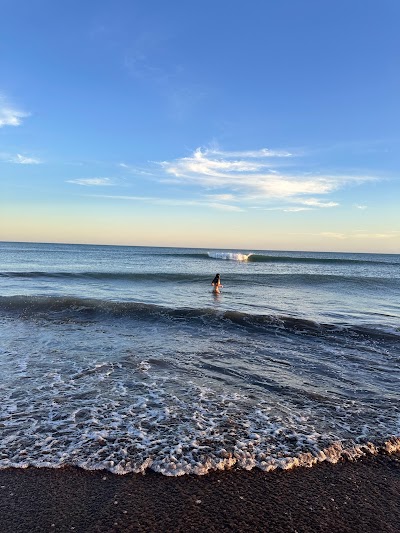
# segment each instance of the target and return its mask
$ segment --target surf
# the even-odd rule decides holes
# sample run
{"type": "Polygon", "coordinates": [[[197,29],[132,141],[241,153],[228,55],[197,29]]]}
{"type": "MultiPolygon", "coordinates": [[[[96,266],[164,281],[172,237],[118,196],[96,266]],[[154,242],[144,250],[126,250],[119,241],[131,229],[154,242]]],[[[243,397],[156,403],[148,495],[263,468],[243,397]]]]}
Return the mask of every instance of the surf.
{"type": "Polygon", "coordinates": [[[33,318],[38,316],[48,320],[64,318],[70,320],[115,318],[123,318],[144,321],[148,320],[153,321],[175,320],[188,325],[197,323],[203,325],[208,323],[210,327],[241,328],[256,332],[275,333],[279,331],[289,334],[323,337],[358,337],[384,340],[398,343],[400,336],[400,331],[389,329],[385,324],[372,326],[352,324],[322,323],[299,316],[295,317],[269,313],[260,314],[228,310],[219,310],[211,307],[197,308],[190,308],[172,307],[133,301],[115,301],[92,298],[82,298],[70,296],[31,296],[18,295],[14,296],[0,296],[0,314],[15,314],[25,318],[33,318]]]}
{"type": "Polygon", "coordinates": [[[249,254],[230,252],[213,252],[209,251],[208,253],[208,257],[214,259],[226,260],[233,261],[248,261],[250,256],[253,254],[249,254]]]}

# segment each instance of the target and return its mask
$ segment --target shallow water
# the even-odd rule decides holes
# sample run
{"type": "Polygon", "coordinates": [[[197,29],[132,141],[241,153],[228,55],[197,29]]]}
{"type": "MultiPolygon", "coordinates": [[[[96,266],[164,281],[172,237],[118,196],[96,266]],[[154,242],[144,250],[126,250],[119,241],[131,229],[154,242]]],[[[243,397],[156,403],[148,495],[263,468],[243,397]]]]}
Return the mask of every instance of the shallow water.
{"type": "Polygon", "coordinates": [[[0,280],[0,360],[2,401],[0,409],[0,467],[77,465],[87,468],[106,468],[118,474],[150,468],[168,475],[199,473],[234,465],[271,469],[364,453],[369,442],[379,447],[400,434],[399,382],[400,372],[400,255],[213,250],[1,243],[0,280]],[[218,270],[224,287],[220,295],[211,294],[211,281],[218,270]]]}

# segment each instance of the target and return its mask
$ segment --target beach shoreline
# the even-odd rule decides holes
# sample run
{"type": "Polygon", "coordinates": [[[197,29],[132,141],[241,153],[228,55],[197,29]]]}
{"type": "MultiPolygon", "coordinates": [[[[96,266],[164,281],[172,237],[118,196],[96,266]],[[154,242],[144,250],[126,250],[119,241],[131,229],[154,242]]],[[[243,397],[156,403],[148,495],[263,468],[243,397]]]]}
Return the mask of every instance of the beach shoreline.
{"type": "Polygon", "coordinates": [[[328,532],[398,533],[400,529],[400,453],[390,455],[382,454],[363,458],[355,462],[343,461],[337,464],[322,463],[310,468],[297,468],[287,471],[263,472],[257,469],[250,471],[236,469],[199,476],[166,477],[148,470],[145,475],[131,474],[120,476],[104,471],[87,471],[73,467],[54,469],[40,468],[0,470],[0,530],[5,533],[14,532],[73,531],[77,532],[160,531],[178,532],[189,531],[256,531],[305,533],[328,532]]]}

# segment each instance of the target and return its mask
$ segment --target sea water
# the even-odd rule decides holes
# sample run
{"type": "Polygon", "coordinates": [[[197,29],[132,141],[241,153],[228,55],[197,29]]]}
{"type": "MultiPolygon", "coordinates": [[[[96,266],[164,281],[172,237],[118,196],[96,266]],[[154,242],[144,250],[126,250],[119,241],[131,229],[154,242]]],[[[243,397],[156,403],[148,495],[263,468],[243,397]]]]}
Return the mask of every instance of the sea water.
{"type": "Polygon", "coordinates": [[[230,467],[272,469],[357,457],[383,449],[389,452],[400,448],[400,255],[289,252],[13,243],[0,243],[0,467],[58,467],[72,464],[88,469],[107,469],[114,473],[142,472],[149,468],[166,475],[199,474],[230,467]],[[211,281],[218,271],[223,287],[220,294],[212,294],[211,281]]]}

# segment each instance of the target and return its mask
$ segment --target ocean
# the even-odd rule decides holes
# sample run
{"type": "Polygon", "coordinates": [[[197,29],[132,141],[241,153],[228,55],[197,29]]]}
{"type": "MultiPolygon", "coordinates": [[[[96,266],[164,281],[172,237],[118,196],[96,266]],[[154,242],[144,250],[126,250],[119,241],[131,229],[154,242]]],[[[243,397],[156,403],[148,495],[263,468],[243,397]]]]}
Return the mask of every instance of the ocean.
{"type": "Polygon", "coordinates": [[[0,468],[78,466],[88,470],[105,469],[118,474],[151,470],[167,475],[200,474],[231,468],[270,470],[357,457],[382,451],[400,450],[400,255],[197,249],[24,243],[0,243],[0,468]],[[217,272],[221,274],[221,294],[212,293],[211,282],[217,272]]]}

